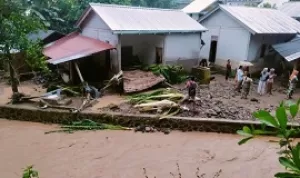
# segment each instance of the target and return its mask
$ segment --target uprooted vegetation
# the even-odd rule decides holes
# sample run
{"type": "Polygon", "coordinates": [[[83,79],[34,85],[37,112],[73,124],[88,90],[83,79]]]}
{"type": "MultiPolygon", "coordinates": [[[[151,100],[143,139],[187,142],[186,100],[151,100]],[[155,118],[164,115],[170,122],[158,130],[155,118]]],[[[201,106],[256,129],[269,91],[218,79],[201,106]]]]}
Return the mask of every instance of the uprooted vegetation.
{"type": "Polygon", "coordinates": [[[161,89],[155,90],[151,92],[142,94],[137,94],[129,97],[130,103],[134,104],[133,108],[137,109],[141,112],[153,112],[160,113],[162,118],[170,116],[175,115],[182,109],[185,109],[180,106],[180,102],[184,99],[184,95],[173,89],[168,88],[166,89],[161,89]]]}
{"type": "Polygon", "coordinates": [[[155,74],[158,75],[163,75],[167,82],[171,84],[176,84],[181,83],[187,79],[188,78],[187,73],[183,68],[182,66],[176,65],[152,65],[148,67],[147,66],[146,70],[151,71],[155,74]]]}
{"type": "Polygon", "coordinates": [[[85,120],[74,122],[72,122],[72,123],[68,125],[63,125],[59,127],[62,129],[46,132],[44,133],[47,134],[59,132],[72,133],[76,131],[93,130],[132,130],[129,128],[123,127],[118,125],[106,124],[93,121],[88,119],[83,119],[85,120]]]}

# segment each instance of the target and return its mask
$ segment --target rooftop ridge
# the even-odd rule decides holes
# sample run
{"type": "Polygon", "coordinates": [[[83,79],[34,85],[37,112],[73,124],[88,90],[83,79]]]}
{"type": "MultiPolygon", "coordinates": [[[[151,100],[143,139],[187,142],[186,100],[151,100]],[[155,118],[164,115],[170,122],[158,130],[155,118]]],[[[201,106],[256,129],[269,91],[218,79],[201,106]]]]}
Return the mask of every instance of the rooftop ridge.
{"type": "Polygon", "coordinates": [[[240,6],[226,5],[220,5],[222,4],[218,5],[222,8],[224,7],[225,8],[235,8],[239,9],[237,8],[243,9],[241,8],[248,9],[254,9],[258,10],[271,11],[279,11],[277,9],[269,8],[262,8],[258,7],[244,6],[240,6]]]}
{"type": "Polygon", "coordinates": [[[92,6],[96,6],[111,7],[120,8],[135,9],[149,10],[153,10],[168,11],[183,12],[179,9],[171,9],[157,8],[145,7],[141,6],[137,6],[123,5],[115,4],[99,3],[89,3],[91,7],[92,6]]]}

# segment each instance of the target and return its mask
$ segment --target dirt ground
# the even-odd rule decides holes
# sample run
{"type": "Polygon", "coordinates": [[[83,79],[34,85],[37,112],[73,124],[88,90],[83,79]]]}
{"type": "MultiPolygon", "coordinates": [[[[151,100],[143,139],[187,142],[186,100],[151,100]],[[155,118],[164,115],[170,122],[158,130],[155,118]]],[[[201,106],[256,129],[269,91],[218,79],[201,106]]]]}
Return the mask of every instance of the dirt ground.
{"type": "MultiPolygon", "coordinates": [[[[218,118],[246,120],[253,119],[251,113],[259,109],[266,109],[272,111],[278,106],[281,101],[286,99],[286,89],[276,84],[274,87],[273,95],[269,96],[270,95],[259,96],[256,92],[257,85],[254,82],[248,100],[240,99],[240,94],[233,91],[236,83],[232,80],[226,82],[223,75],[214,75],[216,79],[211,82],[210,87],[199,87],[198,96],[201,100],[201,103],[197,101],[196,105],[186,104],[192,108],[197,108],[192,112],[181,112],[178,116],[218,118]],[[256,102],[250,101],[253,97],[259,101],[256,102]]],[[[139,113],[137,110],[133,109],[131,105],[125,104],[126,98],[122,97],[117,94],[108,94],[98,99],[98,102],[92,107],[86,109],[86,111],[93,112],[99,112],[99,110],[110,110],[105,108],[111,104],[120,105],[120,109],[114,110],[115,111],[130,113],[139,113]]],[[[35,96],[43,94],[46,91],[40,86],[34,85],[30,82],[24,82],[19,86],[20,92],[35,96]]],[[[11,95],[11,90],[9,86],[4,83],[0,83],[0,104],[4,105],[9,102],[9,98],[11,95]]],[[[76,98],[73,103],[80,106],[82,98],[76,98]]],[[[296,90],[294,97],[295,99],[300,98],[300,90],[296,90]]],[[[184,84],[175,86],[178,88],[184,88],[184,84]]],[[[34,105],[36,108],[37,104],[34,105]]]]}
{"type": "Polygon", "coordinates": [[[182,178],[196,178],[197,167],[200,175],[204,174],[203,178],[271,178],[277,172],[282,170],[278,162],[277,157],[278,145],[269,141],[276,138],[262,138],[256,139],[243,146],[237,146],[240,136],[234,135],[193,132],[186,133],[180,132],[171,132],[168,136],[161,133],[142,134],[131,131],[90,131],[76,132],[72,134],[58,133],[54,133],[45,135],[44,132],[54,130],[58,127],[54,125],[44,125],[37,123],[11,121],[0,119],[0,167],[1,177],[10,178],[20,178],[23,168],[29,165],[33,165],[39,172],[41,178],[101,178],[144,178],[143,171],[145,167],[149,177],[166,178],[172,178],[170,172],[177,174],[176,162],[180,167],[182,178]]]}
{"type": "MultiPolygon", "coordinates": [[[[274,87],[273,94],[261,96],[257,94],[257,86],[256,82],[253,83],[248,99],[241,99],[240,93],[234,91],[235,84],[235,80],[225,81],[224,76],[220,75],[215,75],[215,78],[208,87],[206,86],[199,86],[199,89],[197,95],[201,100],[194,103],[186,103],[185,105],[193,111],[182,111],[177,115],[181,116],[190,117],[215,118],[220,118],[236,120],[254,120],[252,113],[260,109],[265,109],[273,112],[280,103],[281,101],[286,100],[286,93],[287,89],[282,87],[277,84],[274,87]],[[257,101],[250,101],[254,99],[257,101]]],[[[114,108],[113,112],[114,111],[122,112],[141,113],[131,105],[126,103],[122,103],[118,108],[114,108]]],[[[296,99],[300,97],[299,91],[296,91],[294,97],[296,99]]],[[[175,85],[179,89],[183,89],[185,84],[175,85]]],[[[102,110],[109,110],[111,109],[105,108],[102,110]]]]}

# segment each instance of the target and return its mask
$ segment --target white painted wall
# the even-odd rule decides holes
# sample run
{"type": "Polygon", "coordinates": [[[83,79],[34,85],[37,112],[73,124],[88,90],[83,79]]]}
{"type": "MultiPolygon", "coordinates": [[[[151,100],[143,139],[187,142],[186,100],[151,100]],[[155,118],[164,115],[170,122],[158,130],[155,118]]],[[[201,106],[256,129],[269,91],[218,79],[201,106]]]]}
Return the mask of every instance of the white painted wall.
{"type": "MultiPolygon", "coordinates": [[[[102,19],[92,11],[87,17],[80,27],[82,31],[82,35],[92,38],[97,39],[102,41],[107,42],[117,48],[118,40],[118,36],[114,34],[102,19]]],[[[112,63],[111,70],[113,71],[117,71],[118,65],[118,58],[117,51],[115,50],[111,50],[111,65],[112,63]]]]}
{"type": "Polygon", "coordinates": [[[203,33],[203,39],[206,45],[202,49],[201,54],[201,58],[209,59],[210,45],[212,36],[218,36],[218,40],[216,58],[216,64],[224,66],[227,60],[230,59],[234,62],[238,63],[238,61],[243,61],[248,59],[248,49],[250,41],[250,33],[233,19],[226,14],[220,10],[219,10],[213,14],[205,20],[200,23],[210,31],[203,33]]]}
{"type": "Polygon", "coordinates": [[[146,64],[151,64],[155,63],[156,51],[156,47],[158,47],[163,48],[165,35],[122,35],[121,38],[121,45],[124,46],[132,46],[133,48],[133,55],[137,55],[142,62],[146,64]]]}
{"type": "Polygon", "coordinates": [[[251,35],[251,38],[249,47],[248,60],[251,61],[257,60],[260,56],[261,51],[261,47],[263,44],[270,45],[285,42],[291,39],[295,35],[251,35]]]}
{"type": "Polygon", "coordinates": [[[164,50],[164,60],[167,61],[175,61],[179,58],[183,59],[198,59],[199,57],[201,43],[200,45],[200,33],[196,33],[198,34],[173,34],[167,35],[165,39],[164,50]]]}
{"type": "Polygon", "coordinates": [[[167,35],[165,39],[163,55],[163,59],[166,64],[178,64],[182,65],[185,69],[190,70],[191,68],[192,67],[196,65],[200,55],[200,49],[201,45],[200,38],[200,33],[196,33],[194,34],[173,34],[167,35]]]}

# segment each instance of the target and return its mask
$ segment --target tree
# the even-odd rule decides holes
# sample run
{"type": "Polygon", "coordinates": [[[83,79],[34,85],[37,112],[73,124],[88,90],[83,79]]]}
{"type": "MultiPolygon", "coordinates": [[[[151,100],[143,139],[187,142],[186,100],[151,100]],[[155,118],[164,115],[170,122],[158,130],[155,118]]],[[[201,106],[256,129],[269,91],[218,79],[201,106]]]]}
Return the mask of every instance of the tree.
{"type": "Polygon", "coordinates": [[[34,4],[35,10],[30,11],[37,16],[41,16],[49,24],[47,24],[50,29],[59,31],[65,33],[69,33],[77,29],[74,26],[81,15],[91,2],[98,3],[114,4],[127,5],[141,6],[145,7],[166,8],[174,8],[174,0],[64,0],[58,1],[52,0],[48,0],[48,4],[39,0],[31,0],[31,4],[34,4]]]}
{"type": "Polygon", "coordinates": [[[275,116],[272,115],[268,112],[264,110],[259,111],[254,113],[254,116],[263,124],[263,129],[259,130],[254,128],[244,127],[243,126],[243,130],[239,130],[237,133],[245,137],[239,143],[240,145],[245,143],[251,139],[258,135],[272,135],[280,138],[278,143],[281,149],[279,153],[280,157],[279,158],[279,162],[282,166],[286,168],[287,172],[280,172],[274,175],[278,178],[300,178],[300,142],[296,142],[295,138],[299,137],[300,133],[300,129],[298,125],[298,127],[288,126],[288,115],[287,111],[289,111],[290,116],[293,120],[297,116],[299,109],[300,100],[296,103],[289,103],[286,105],[282,102],[278,108],[277,108],[275,116]],[[269,128],[267,131],[267,127],[269,128]]]}
{"type": "Polygon", "coordinates": [[[266,4],[265,2],[262,6],[262,8],[271,8],[276,9],[276,7],[277,9],[276,4],[271,5],[271,4],[267,2],[266,4]]]}
{"type": "Polygon", "coordinates": [[[0,0],[0,20],[1,24],[0,27],[0,50],[2,51],[9,66],[10,80],[12,90],[13,94],[13,100],[20,95],[18,88],[18,82],[16,78],[15,71],[12,62],[14,58],[13,53],[12,55],[11,50],[16,49],[20,51],[27,50],[29,45],[29,44],[33,43],[28,40],[27,35],[32,32],[39,30],[43,28],[43,24],[41,22],[39,18],[27,14],[28,7],[24,2],[16,0],[9,0],[11,1],[4,0],[0,0]]]}

